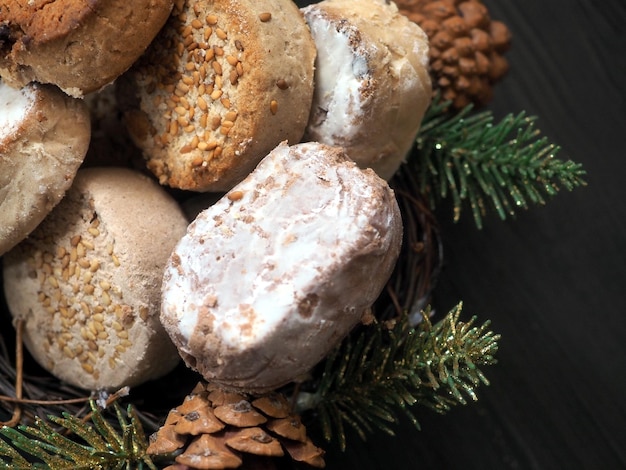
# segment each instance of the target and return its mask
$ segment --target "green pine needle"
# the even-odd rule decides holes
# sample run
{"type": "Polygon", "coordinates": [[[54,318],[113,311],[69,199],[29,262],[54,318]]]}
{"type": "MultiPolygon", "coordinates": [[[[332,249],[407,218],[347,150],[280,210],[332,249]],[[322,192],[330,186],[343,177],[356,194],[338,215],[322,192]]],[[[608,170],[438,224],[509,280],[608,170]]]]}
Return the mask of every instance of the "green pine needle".
{"type": "Polygon", "coordinates": [[[148,443],[139,419],[131,405],[124,411],[116,401],[113,406],[121,433],[105,418],[92,399],[91,404],[92,412],[91,423],[86,423],[68,413],[64,413],[62,417],[49,416],[49,421],[72,434],[69,438],[64,431],[58,431],[41,418],[36,418],[33,426],[21,425],[16,429],[7,427],[0,428],[0,433],[4,439],[0,439],[0,469],[14,470],[29,469],[68,470],[157,470],[146,452],[148,443]]]}
{"type": "Polygon", "coordinates": [[[414,405],[423,405],[441,413],[448,411],[452,406],[476,400],[475,388],[489,382],[478,367],[497,363],[494,357],[500,336],[488,331],[489,321],[478,327],[473,326],[475,317],[468,322],[459,321],[462,305],[460,304],[443,319],[434,325],[430,322],[429,311],[423,312],[423,321],[414,329],[406,316],[396,319],[394,325],[380,323],[360,329],[357,334],[349,337],[326,360],[324,370],[315,394],[299,393],[298,404],[301,409],[313,408],[317,412],[325,438],[329,441],[335,438],[343,450],[346,446],[346,427],[350,427],[363,439],[376,430],[394,435],[393,426],[397,421],[399,413],[404,413],[419,429],[419,424],[412,411],[414,405]]]}
{"type": "Polygon", "coordinates": [[[489,204],[495,210],[501,219],[514,215],[517,209],[527,209],[530,204],[545,204],[547,196],[554,196],[562,188],[570,190],[586,184],[583,178],[586,173],[580,164],[555,158],[560,147],[548,142],[535,127],[536,118],[526,116],[523,112],[517,115],[509,115],[496,124],[491,112],[472,113],[472,107],[468,106],[456,114],[449,114],[447,103],[435,98],[424,119],[417,141],[416,149],[409,163],[411,170],[418,171],[420,190],[429,196],[433,208],[437,200],[451,197],[454,205],[454,220],[458,221],[464,204],[469,203],[476,224],[480,229],[489,204]]]}

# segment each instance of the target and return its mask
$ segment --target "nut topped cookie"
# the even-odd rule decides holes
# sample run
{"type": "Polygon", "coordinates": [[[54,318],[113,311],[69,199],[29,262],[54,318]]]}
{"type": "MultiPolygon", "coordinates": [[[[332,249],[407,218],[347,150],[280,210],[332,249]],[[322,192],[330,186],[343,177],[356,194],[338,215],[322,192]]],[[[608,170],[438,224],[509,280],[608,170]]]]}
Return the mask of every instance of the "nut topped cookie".
{"type": "Polygon", "coordinates": [[[164,374],[173,368],[180,358],[159,323],[161,281],[166,260],[178,239],[184,235],[187,222],[176,202],[157,184],[145,176],[130,170],[118,168],[91,168],[80,171],[65,198],[30,236],[7,254],[4,259],[4,288],[11,316],[25,321],[25,344],[35,359],[55,376],[84,389],[115,389],[125,385],[131,386],[164,374]]]}
{"type": "Polygon", "coordinates": [[[126,121],[136,144],[142,149],[148,167],[164,185],[195,191],[227,191],[246,176],[263,157],[282,140],[298,143],[304,133],[313,94],[315,45],[301,13],[291,0],[181,0],[176,4],[171,18],[142,59],[118,85],[118,90],[125,97],[119,101],[126,104],[126,121]]]}

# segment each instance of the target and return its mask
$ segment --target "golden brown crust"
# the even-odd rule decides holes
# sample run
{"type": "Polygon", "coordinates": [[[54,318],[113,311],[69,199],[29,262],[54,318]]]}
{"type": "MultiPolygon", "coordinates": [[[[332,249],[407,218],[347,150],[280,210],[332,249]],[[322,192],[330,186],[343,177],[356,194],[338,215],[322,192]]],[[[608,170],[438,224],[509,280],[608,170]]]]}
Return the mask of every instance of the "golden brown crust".
{"type": "Polygon", "coordinates": [[[0,82],[0,108],[4,114],[0,118],[3,127],[0,131],[0,255],[9,250],[30,233],[44,218],[61,199],[73,181],[74,177],[86,154],[90,139],[90,125],[89,112],[82,101],[68,96],[54,87],[32,84],[20,90],[15,90],[0,82]],[[6,117],[11,112],[12,118],[6,117]]]}
{"type": "Polygon", "coordinates": [[[171,11],[173,0],[52,0],[44,1],[10,0],[0,7],[0,24],[4,26],[7,38],[0,41],[0,75],[6,82],[18,87],[33,81],[56,84],[68,94],[79,97],[96,90],[111,82],[129,68],[144,51],[165,22],[171,11]]]}
{"type": "Polygon", "coordinates": [[[303,135],[313,94],[313,68],[316,48],[301,13],[291,0],[206,0],[193,3],[181,1],[175,8],[170,21],[139,64],[128,74],[120,89],[129,107],[126,111],[127,122],[135,141],[143,150],[149,168],[162,183],[178,188],[199,191],[225,191],[245,177],[264,156],[283,139],[296,144],[303,135]]]}
{"type": "Polygon", "coordinates": [[[26,0],[10,1],[0,8],[2,19],[22,31],[23,35],[28,36],[33,43],[38,44],[57,39],[68,34],[79,25],[83,23],[98,1],[83,2],[71,0],[39,1],[35,2],[26,0]]]}

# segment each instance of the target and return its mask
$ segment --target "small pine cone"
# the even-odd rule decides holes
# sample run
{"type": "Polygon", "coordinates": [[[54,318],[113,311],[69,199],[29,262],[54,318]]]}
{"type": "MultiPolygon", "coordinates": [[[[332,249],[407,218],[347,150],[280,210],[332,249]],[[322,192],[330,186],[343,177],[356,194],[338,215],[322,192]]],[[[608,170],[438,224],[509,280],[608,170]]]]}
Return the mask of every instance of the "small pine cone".
{"type": "Polygon", "coordinates": [[[228,392],[199,383],[181,405],[170,411],[163,426],[151,438],[147,453],[155,457],[167,458],[172,457],[176,462],[164,470],[180,470],[244,468],[273,468],[271,459],[287,454],[293,459],[317,468],[324,468],[323,450],[317,448],[307,436],[305,427],[294,413],[285,397],[278,393],[254,398],[238,393],[228,392]]]}
{"type": "Polygon", "coordinates": [[[492,87],[508,72],[508,63],[503,55],[510,48],[511,35],[505,23],[491,20],[486,6],[479,0],[396,0],[399,10],[426,31],[430,41],[430,68],[434,91],[439,90],[443,99],[452,101],[453,108],[460,109],[471,103],[481,107],[492,99],[492,87]]]}

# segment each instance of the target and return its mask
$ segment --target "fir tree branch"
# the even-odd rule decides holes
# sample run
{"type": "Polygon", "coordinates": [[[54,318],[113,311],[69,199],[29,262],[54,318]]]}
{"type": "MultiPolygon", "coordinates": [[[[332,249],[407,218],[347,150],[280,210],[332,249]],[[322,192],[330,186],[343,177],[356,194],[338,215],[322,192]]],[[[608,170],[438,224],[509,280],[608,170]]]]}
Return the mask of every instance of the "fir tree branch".
{"type": "Polygon", "coordinates": [[[22,425],[17,428],[3,427],[0,432],[5,439],[0,439],[0,469],[97,470],[113,469],[128,470],[157,469],[146,452],[148,442],[140,422],[133,408],[129,406],[125,412],[117,402],[113,406],[120,430],[119,432],[104,417],[102,411],[90,400],[92,411],[91,418],[92,424],[87,423],[68,413],[64,413],[62,417],[49,416],[49,420],[74,435],[71,439],[40,418],[36,418],[33,426],[22,425]]]}
{"type": "Polygon", "coordinates": [[[326,359],[324,371],[314,394],[301,393],[298,398],[299,409],[313,408],[318,415],[325,438],[330,441],[335,437],[343,450],[346,446],[346,427],[352,428],[363,439],[375,430],[381,430],[391,435],[399,413],[404,413],[419,429],[419,424],[412,411],[414,405],[423,405],[443,414],[454,405],[467,403],[467,399],[476,400],[475,388],[482,384],[489,384],[479,367],[496,363],[494,355],[498,347],[499,336],[488,331],[489,321],[478,327],[473,326],[475,318],[466,323],[459,321],[462,306],[460,304],[443,319],[434,325],[430,322],[429,311],[423,312],[424,320],[414,329],[406,316],[395,319],[393,326],[386,322],[362,328],[356,336],[350,336],[326,359]]]}
{"type": "Polygon", "coordinates": [[[447,104],[435,98],[424,119],[413,156],[409,161],[410,171],[418,171],[420,190],[429,197],[432,207],[440,199],[451,197],[454,205],[454,220],[458,221],[464,204],[469,203],[477,226],[481,228],[489,204],[495,210],[501,219],[514,215],[518,208],[527,209],[530,204],[546,204],[545,196],[554,196],[562,188],[569,190],[586,184],[583,178],[586,173],[580,164],[555,158],[560,147],[548,142],[535,127],[536,118],[526,116],[523,112],[515,116],[510,114],[496,124],[491,112],[472,113],[471,105],[453,115],[447,111],[447,104]]]}

